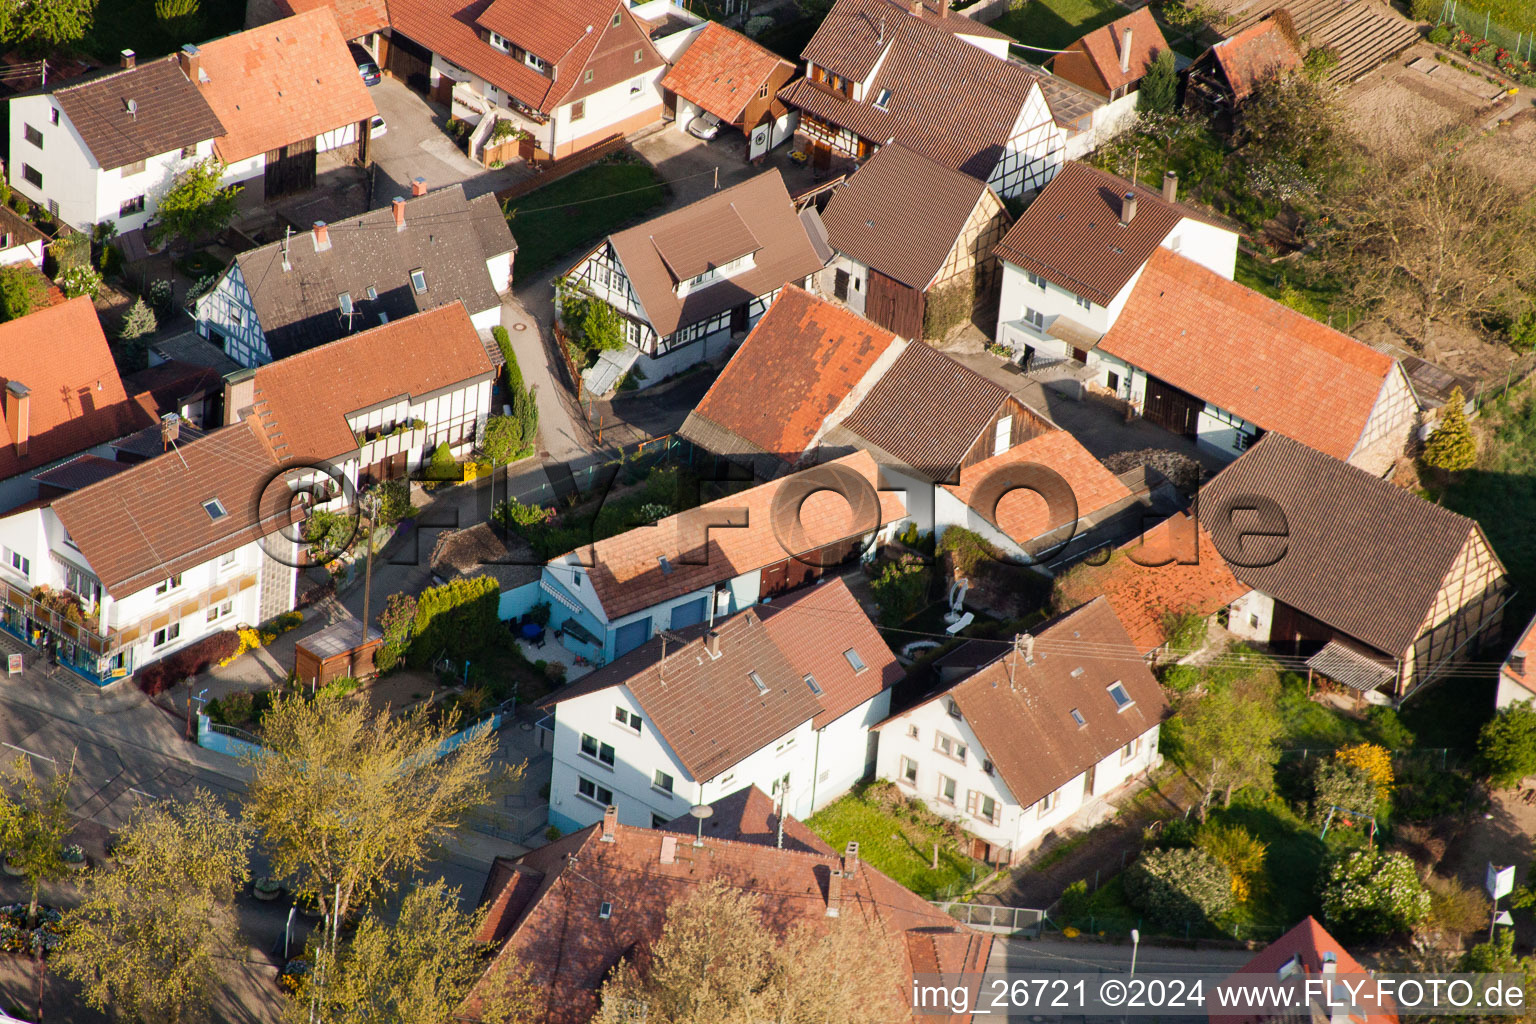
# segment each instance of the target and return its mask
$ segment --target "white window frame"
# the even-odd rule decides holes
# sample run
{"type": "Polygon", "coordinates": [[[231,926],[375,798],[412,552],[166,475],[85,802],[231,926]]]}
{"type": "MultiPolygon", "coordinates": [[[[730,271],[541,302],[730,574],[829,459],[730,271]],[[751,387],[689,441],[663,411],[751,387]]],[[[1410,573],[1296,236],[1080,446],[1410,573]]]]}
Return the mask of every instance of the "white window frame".
{"type": "Polygon", "coordinates": [[[177,573],[157,585],[154,592],[156,596],[163,596],[181,587],[183,582],[183,574],[177,573]]]}
{"type": "Polygon", "coordinates": [[[152,647],[157,649],[179,638],[180,626],[178,621],[154,632],[152,639],[152,647]]]}
{"type": "Polygon", "coordinates": [[[642,716],[621,706],[615,706],[614,720],[622,727],[631,731],[638,736],[642,733],[642,716]]]}
{"type": "Polygon", "coordinates": [[[577,797],[586,800],[601,807],[605,807],[613,803],[613,791],[608,787],[603,786],[595,781],[584,776],[578,776],[577,797]],[[583,791],[583,786],[591,787],[592,791],[591,796],[583,791]],[[601,797],[604,793],[608,794],[606,801],[601,797]]]}
{"type": "Polygon", "coordinates": [[[908,756],[902,755],[899,760],[899,782],[916,787],[918,782],[920,767],[919,762],[908,756]]]}
{"type": "Polygon", "coordinates": [[[611,744],[604,743],[590,734],[581,733],[579,744],[579,753],[583,758],[612,770],[616,764],[616,750],[611,744]],[[587,750],[588,740],[594,746],[594,753],[587,750]],[[605,760],[604,754],[608,755],[605,760]]]}
{"type": "Polygon", "coordinates": [[[936,799],[951,806],[955,805],[958,792],[958,781],[939,772],[936,790],[936,799]],[[951,792],[946,795],[946,785],[951,792]]]}
{"type": "Polygon", "coordinates": [[[1031,307],[1025,306],[1020,319],[1035,331],[1039,333],[1044,331],[1044,313],[1031,307]]]}

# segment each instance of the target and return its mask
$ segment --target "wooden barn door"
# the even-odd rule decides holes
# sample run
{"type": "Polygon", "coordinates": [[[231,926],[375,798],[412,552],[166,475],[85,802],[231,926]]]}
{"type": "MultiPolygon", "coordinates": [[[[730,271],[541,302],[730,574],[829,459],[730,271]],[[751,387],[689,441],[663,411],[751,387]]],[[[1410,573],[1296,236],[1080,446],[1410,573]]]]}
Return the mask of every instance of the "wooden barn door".
{"type": "Polygon", "coordinates": [[[869,274],[866,307],[867,318],[906,339],[919,341],[923,335],[923,297],[921,293],[871,268],[869,274]]]}
{"type": "Polygon", "coordinates": [[[1201,400],[1148,374],[1146,390],[1145,413],[1146,419],[1175,433],[1191,437],[1197,436],[1198,417],[1205,403],[1201,400]]]}
{"type": "Polygon", "coordinates": [[[412,89],[424,95],[428,93],[430,87],[431,51],[396,33],[391,38],[391,44],[388,49],[384,70],[396,78],[403,81],[412,89]]]}
{"type": "Polygon", "coordinates": [[[316,181],[316,167],[317,153],[315,139],[311,138],[268,152],[266,158],[264,188],[265,198],[269,199],[313,188],[316,181]]]}

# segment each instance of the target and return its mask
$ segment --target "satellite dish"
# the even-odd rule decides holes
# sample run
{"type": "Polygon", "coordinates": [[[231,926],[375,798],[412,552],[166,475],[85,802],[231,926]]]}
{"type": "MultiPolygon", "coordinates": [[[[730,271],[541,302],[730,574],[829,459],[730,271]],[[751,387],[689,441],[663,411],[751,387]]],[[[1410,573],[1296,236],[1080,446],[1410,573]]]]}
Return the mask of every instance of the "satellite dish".
{"type": "Polygon", "coordinates": [[[704,820],[714,815],[713,808],[707,804],[697,804],[690,807],[689,812],[698,822],[696,840],[694,846],[699,847],[703,846],[702,839],[702,828],[704,820]]]}

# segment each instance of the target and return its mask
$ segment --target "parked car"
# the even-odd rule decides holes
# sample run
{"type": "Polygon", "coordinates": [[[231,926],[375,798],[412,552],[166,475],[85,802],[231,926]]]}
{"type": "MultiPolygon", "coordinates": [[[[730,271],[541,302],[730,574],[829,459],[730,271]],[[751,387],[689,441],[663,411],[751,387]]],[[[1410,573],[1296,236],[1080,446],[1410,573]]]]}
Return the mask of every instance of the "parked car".
{"type": "Polygon", "coordinates": [[[386,134],[387,130],[387,126],[385,121],[381,115],[374,115],[371,120],[370,125],[370,138],[377,138],[386,134]]]}
{"type": "Polygon", "coordinates": [[[720,120],[713,114],[705,113],[691,120],[687,127],[687,133],[701,140],[706,141],[714,139],[717,135],[721,126],[720,120]]]}
{"type": "Polygon", "coordinates": [[[363,47],[356,43],[350,43],[349,49],[365,85],[372,87],[382,81],[381,72],[372,55],[363,47]]]}

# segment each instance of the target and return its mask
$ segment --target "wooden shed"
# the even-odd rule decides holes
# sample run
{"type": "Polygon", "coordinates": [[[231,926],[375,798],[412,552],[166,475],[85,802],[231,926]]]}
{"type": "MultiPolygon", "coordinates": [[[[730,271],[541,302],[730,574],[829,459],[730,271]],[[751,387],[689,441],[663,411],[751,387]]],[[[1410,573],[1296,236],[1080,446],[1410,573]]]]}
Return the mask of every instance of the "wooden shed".
{"type": "Polygon", "coordinates": [[[376,673],[374,658],[383,641],[383,633],[377,628],[370,628],[365,641],[362,636],[362,625],[355,619],[350,618],[331,625],[311,636],[297,642],[295,650],[295,671],[299,680],[312,686],[323,686],[339,678],[350,677],[362,680],[372,678],[376,673]]]}

